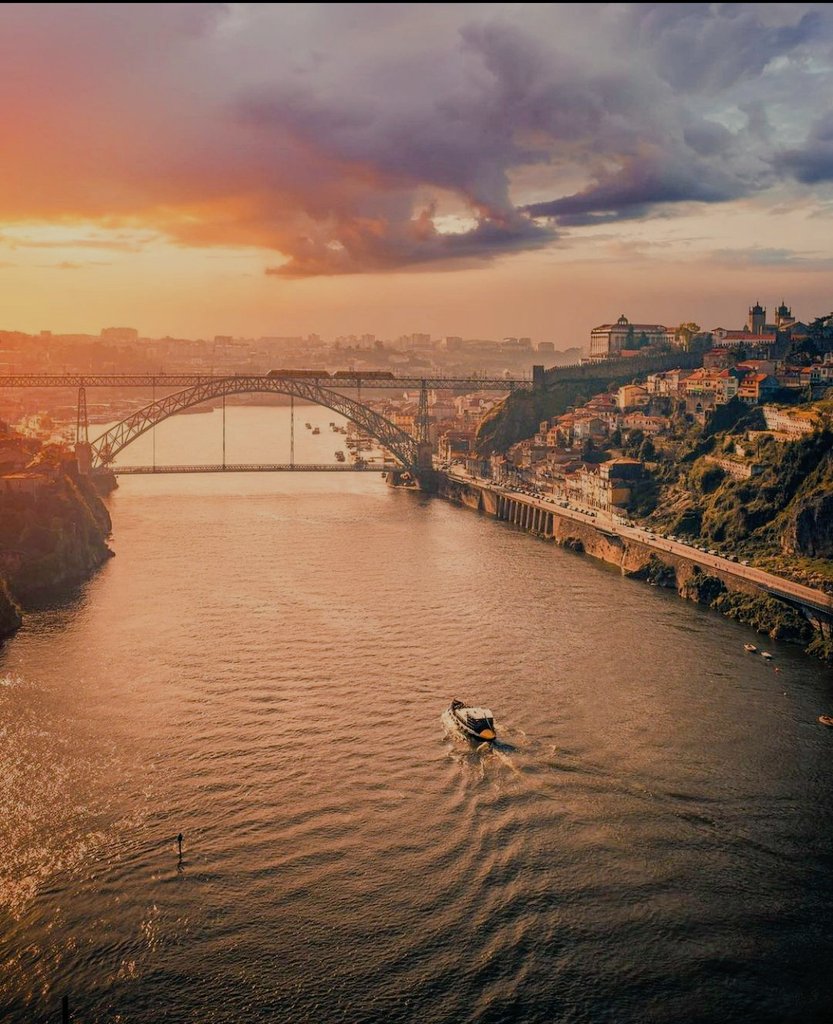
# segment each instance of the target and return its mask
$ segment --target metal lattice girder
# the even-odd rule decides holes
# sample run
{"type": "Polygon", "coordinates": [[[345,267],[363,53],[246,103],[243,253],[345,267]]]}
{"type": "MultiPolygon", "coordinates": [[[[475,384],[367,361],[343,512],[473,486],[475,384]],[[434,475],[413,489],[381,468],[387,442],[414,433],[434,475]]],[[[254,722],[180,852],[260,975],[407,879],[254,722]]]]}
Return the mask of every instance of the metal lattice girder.
{"type": "MultiPolygon", "coordinates": [[[[30,373],[26,374],[0,374],[0,388],[58,388],[103,387],[184,388],[228,379],[228,375],[193,374],[174,373],[168,374],[51,374],[30,373]]],[[[312,376],[304,378],[292,378],[344,388],[415,390],[426,384],[432,389],[469,391],[480,390],[503,392],[532,388],[532,382],[528,379],[478,376],[451,377],[441,376],[424,378],[420,377],[370,378],[360,377],[344,379],[312,376]]],[[[269,379],[264,375],[239,375],[236,380],[269,379]]]]}
{"type": "Polygon", "coordinates": [[[362,432],[372,437],[404,467],[413,468],[419,465],[419,445],[413,437],[373,410],[339,393],[323,387],[308,379],[270,378],[257,375],[248,377],[240,376],[211,379],[162,398],[147,405],[111,428],[92,442],[92,468],[105,467],[130,443],[157,424],[180,411],[202,403],[233,394],[262,392],[285,394],[326,407],[355,423],[362,432]]]}

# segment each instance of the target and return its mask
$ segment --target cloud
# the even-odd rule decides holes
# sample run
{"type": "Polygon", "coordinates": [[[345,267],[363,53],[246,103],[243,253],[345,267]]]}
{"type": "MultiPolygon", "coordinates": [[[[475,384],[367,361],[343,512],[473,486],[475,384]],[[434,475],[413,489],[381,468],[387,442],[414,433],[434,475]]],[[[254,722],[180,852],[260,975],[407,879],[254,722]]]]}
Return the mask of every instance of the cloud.
{"type": "Polygon", "coordinates": [[[692,152],[684,154],[656,147],[647,147],[623,160],[618,168],[601,174],[597,180],[580,192],[554,200],[532,204],[525,209],[531,216],[554,218],[560,225],[577,226],[645,217],[657,206],[690,202],[719,203],[747,194],[758,187],[756,183],[699,158],[692,152]]]}
{"type": "Polygon", "coordinates": [[[138,252],[151,237],[142,237],[120,236],[114,233],[98,237],[68,236],[64,238],[37,238],[24,236],[0,234],[0,245],[12,249],[100,249],[124,252],[138,252]]]}
{"type": "MultiPolygon", "coordinates": [[[[650,52],[658,74],[678,90],[718,91],[727,89],[742,79],[758,77],[773,60],[817,42],[829,29],[829,17],[824,10],[812,9],[797,13],[794,5],[782,5],[783,23],[766,23],[762,4],[663,3],[632,5],[627,17],[631,39],[650,52]]],[[[778,16],[777,5],[765,5],[777,10],[766,12],[778,16]]]]}
{"type": "Polygon", "coordinates": [[[42,264],[40,266],[46,269],[69,270],[76,270],[87,269],[91,267],[98,267],[111,265],[105,261],[61,261],[56,263],[42,264]]]}
{"type": "Polygon", "coordinates": [[[762,268],[799,269],[805,271],[827,271],[833,268],[833,258],[820,253],[803,253],[787,248],[756,247],[749,248],[727,249],[716,250],[709,254],[709,262],[736,268],[762,268]]]}
{"type": "MultiPolygon", "coordinates": [[[[476,264],[563,240],[563,228],[631,221],[760,194],[786,173],[820,182],[825,133],[773,158],[771,134],[806,119],[807,80],[809,60],[828,54],[830,29],[824,7],[775,5],[351,5],[91,4],[77,6],[11,4],[0,10],[0,33],[10,40],[0,87],[7,158],[0,167],[0,220],[101,225],[113,239],[106,246],[84,228],[65,247],[124,249],[159,233],[185,246],[253,247],[269,252],[269,275],[295,277],[476,264]]],[[[5,244],[60,249],[50,239],[12,242],[5,244]]]]}
{"type": "Polygon", "coordinates": [[[804,184],[812,185],[833,180],[833,113],[827,113],[814,123],[803,145],[793,148],[780,151],[776,156],[776,166],[784,172],[804,184]]]}

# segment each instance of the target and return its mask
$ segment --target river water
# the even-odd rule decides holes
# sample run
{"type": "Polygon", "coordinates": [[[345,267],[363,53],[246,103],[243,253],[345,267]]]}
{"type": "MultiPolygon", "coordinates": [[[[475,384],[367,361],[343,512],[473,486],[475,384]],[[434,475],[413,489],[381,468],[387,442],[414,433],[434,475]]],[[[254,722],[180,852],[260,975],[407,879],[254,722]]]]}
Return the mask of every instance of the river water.
{"type": "MultiPolygon", "coordinates": [[[[794,649],[765,641],[777,658],[771,665],[742,650],[750,631],[604,566],[437,499],[388,489],[376,473],[125,477],[110,500],[116,556],[78,595],[34,615],[0,653],[0,1019],[15,1023],[57,1021],[63,993],[69,993],[77,1022],[548,1022],[821,1021],[833,1009],[829,970],[833,959],[833,734],[816,723],[833,705],[830,674],[794,649]],[[479,751],[445,730],[440,715],[453,695],[494,708],[500,743],[479,751]],[[173,837],[185,833],[181,864],[173,837]]],[[[287,409],[228,409],[229,461],[286,460],[287,409]]],[[[220,412],[172,420],[158,429],[157,462],[219,462],[220,412]]],[[[333,414],[312,407],[299,414],[298,458],[327,462],[342,443],[326,427],[333,414]],[[303,428],[305,419],[323,425],[319,438],[303,428]]],[[[124,452],[125,463],[151,459],[148,436],[124,452]]]]}

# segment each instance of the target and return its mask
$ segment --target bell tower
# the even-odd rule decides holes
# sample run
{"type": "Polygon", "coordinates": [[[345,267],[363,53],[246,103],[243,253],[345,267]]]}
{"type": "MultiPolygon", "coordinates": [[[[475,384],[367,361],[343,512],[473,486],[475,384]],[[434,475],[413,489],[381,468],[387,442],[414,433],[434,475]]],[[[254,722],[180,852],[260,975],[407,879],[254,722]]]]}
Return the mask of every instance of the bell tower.
{"type": "Polygon", "coordinates": [[[754,306],[750,307],[747,324],[747,328],[751,333],[759,335],[764,333],[766,318],[766,309],[756,302],[754,306]]]}

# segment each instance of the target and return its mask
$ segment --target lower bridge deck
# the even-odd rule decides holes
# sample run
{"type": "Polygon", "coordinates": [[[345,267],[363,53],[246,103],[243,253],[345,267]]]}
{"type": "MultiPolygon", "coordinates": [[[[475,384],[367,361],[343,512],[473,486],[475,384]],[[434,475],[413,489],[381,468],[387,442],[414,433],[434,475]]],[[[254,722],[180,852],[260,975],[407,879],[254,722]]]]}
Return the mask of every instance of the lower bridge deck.
{"type": "Polygon", "coordinates": [[[117,475],[141,475],[164,474],[206,473],[287,472],[384,472],[398,467],[393,465],[336,463],[332,464],[287,464],[236,464],[190,465],[126,466],[113,465],[108,468],[117,475]]]}

